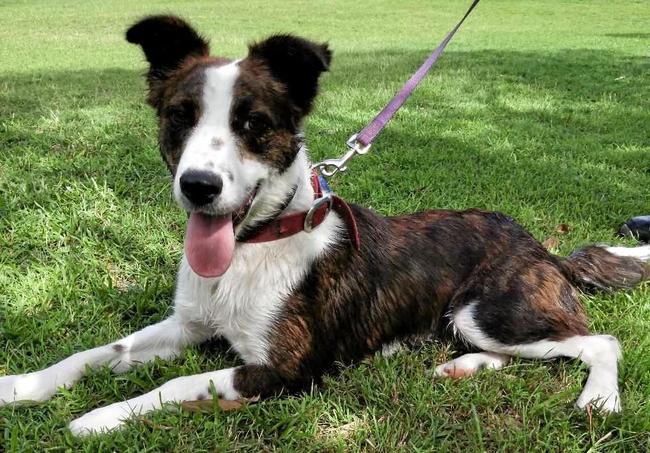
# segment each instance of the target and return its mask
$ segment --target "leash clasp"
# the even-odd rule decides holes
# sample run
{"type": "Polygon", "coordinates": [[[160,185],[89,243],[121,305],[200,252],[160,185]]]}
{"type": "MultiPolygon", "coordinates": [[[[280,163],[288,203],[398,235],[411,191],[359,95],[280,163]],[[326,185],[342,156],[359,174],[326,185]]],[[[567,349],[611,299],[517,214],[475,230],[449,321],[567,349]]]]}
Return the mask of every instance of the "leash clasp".
{"type": "Polygon", "coordinates": [[[361,155],[366,154],[369,150],[372,144],[364,145],[357,141],[357,134],[354,134],[348,139],[346,143],[349,149],[343,156],[337,159],[326,159],[312,166],[312,169],[317,169],[324,177],[331,177],[340,172],[345,172],[347,169],[347,165],[350,160],[357,155],[361,155]]]}
{"type": "Polygon", "coordinates": [[[322,197],[315,199],[305,217],[303,228],[305,232],[309,233],[315,228],[313,224],[314,220],[314,215],[323,205],[327,204],[327,209],[326,214],[332,210],[333,204],[333,200],[331,192],[325,192],[322,197]]]}

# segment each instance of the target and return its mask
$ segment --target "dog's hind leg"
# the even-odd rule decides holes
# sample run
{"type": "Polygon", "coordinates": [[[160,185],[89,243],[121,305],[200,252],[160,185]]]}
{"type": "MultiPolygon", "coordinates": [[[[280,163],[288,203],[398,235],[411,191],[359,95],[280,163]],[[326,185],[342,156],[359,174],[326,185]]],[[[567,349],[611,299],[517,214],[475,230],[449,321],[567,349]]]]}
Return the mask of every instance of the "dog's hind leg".
{"type": "Polygon", "coordinates": [[[0,377],[0,406],[23,401],[46,401],[61,387],[69,388],[83,376],[88,368],[92,369],[105,365],[112,366],[114,371],[119,372],[125,371],[132,366],[152,360],[156,357],[167,359],[178,355],[185,346],[207,339],[207,334],[194,326],[189,326],[173,316],[165,320],[128,336],[116,342],[77,353],[43,370],[26,374],[0,377]]]}
{"type": "MultiPolygon", "coordinates": [[[[620,411],[620,400],[618,388],[617,363],[620,357],[620,348],[616,338],[606,335],[589,335],[586,319],[576,291],[557,264],[553,261],[523,258],[518,266],[506,266],[499,263],[500,272],[480,270],[454,298],[450,308],[452,325],[458,337],[487,354],[480,363],[489,366],[494,362],[498,368],[501,355],[537,359],[549,359],[559,357],[578,358],[591,369],[585,387],[577,402],[578,407],[583,408],[590,404],[610,413],[620,411]]],[[[458,377],[462,372],[438,374],[458,377]]],[[[458,359],[462,365],[464,356],[458,359]]]]}
{"type": "Polygon", "coordinates": [[[477,312],[478,302],[467,304],[454,315],[454,323],[460,335],[474,346],[494,353],[533,359],[550,359],[560,357],[578,358],[590,368],[589,376],[584,388],[576,403],[578,407],[583,408],[590,404],[608,412],[620,412],[620,399],[618,386],[617,363],[621,356],[620,348],[617,340],[613,336],[605,335],[574,335],[559,339],[547,339],[517,344],[507,344],[488,336],[481,328],[476,318],[482,316],[477,312]]]}

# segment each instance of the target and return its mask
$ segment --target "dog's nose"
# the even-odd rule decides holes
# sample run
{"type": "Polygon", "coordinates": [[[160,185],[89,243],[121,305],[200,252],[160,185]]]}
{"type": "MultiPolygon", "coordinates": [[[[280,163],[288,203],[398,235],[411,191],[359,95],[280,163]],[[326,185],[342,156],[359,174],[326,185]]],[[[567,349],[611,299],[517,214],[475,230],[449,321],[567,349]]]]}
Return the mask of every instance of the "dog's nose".
{"type": "Polygon", "coordinates": [[[183,174],[180,178],[180,187],[182,192],[188,200],[197,206],[202,206],[212,202],[222,191],[223,183],[222,179],[219,175],[212,172],[204,171],[190,171],[183,174]]]}

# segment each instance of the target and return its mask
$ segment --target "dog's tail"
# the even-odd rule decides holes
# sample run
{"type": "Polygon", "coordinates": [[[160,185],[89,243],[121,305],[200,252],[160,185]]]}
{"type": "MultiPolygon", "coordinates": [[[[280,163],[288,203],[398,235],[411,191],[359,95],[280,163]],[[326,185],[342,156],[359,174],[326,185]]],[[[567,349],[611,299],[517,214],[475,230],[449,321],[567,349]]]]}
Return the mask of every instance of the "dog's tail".
{"type": "Polygon", "coordinates": [[[580,288],[587,291],[631,288],[650,278],[650,246],[630,247],[615,247],[589,246],[575,251],[569,257],[562,259],[562,265],[565,271],[576,285],[580,288]]]}

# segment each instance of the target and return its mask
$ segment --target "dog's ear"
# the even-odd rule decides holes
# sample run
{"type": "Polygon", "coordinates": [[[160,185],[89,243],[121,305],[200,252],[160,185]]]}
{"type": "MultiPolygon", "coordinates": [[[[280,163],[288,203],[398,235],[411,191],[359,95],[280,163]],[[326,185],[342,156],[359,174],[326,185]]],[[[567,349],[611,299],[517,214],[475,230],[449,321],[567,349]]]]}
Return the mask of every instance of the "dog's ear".
{"type": "Polygon", "coordinates": [[[290,35],[276,35],[249,47],[249,58],[261,60],[270,71],[272,76],[286,86],[288,94],[291,100],[300,110],[302,115],[308,114],[318,90],[318,80],[321,73],[328,70],[331,60],[331,52],[326,44],[321,44],[290,35]]]}
{"type": "Polygon", "coordinates": [[[188,57],[209,55],[209,44],[184,20],[176,16],[158,15],[144,18],[130,27],[126,33],[126,40],[131,43],[140,45],[150,66],[147,77],[150,87],[150,103],[155,104],[154,94],[158,85],[166,80],[188,57]]]}

